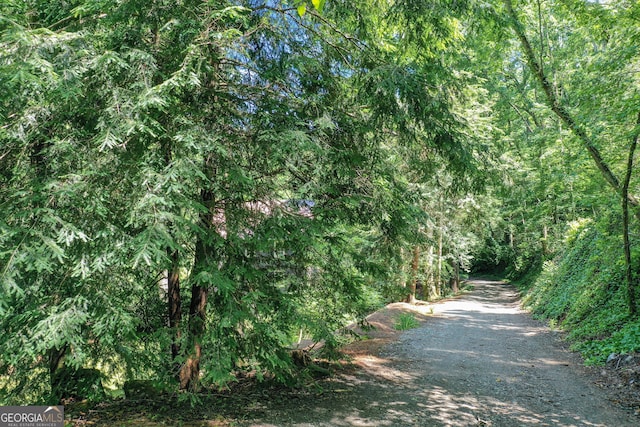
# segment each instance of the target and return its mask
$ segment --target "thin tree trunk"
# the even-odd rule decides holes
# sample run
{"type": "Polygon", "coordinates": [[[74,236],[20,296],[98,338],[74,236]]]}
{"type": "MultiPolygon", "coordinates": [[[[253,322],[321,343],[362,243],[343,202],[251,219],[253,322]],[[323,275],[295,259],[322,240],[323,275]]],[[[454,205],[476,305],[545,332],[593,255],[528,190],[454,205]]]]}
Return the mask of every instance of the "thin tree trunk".
{"type": "Polygon", "coordinates": [[[457,258],[455,261],[454,267],[455,283],[455,292],[457,293],[459,292],[460,282],[460,264],[457,258]]]}
{"type": "Polygon", "coordinates": [[[451,267],[452,271],[452,275],[449,280],[449,285],[451,289],[451,291],[455,294],[459,292],[459,268],[457,260],[451,260],[449,263],[451,267]]]}
{"type": "MultiPolygon", "coordinates": [[[[166,251],[171,264],[167,272],[167,298],[169,327],[173,334],[171,346],[171,361],[175,364],[180,354],[180,348],[182,313],[182,306],[179,269],[180,255],[178,250],[167,247],[166,251]]],[[[170,138],[162,140],[162,148],[164,152],[165,167],[171,167],[173,159],[173,152],[170,138]]],[[[175,374],[179,377],[180,366],[174,366],[175,374]]],[[[173,228],[169,223],[168,228],[173,228]]]]}
{"type": "Polygon", "coordinates": [[[429,246],[426,264],[427,264],[426,271],[426,275],[425,282],[423,288],[423,300],[428,301],[430,300],[435,292],[434,287],[434,277],[433,254],[434,250],[433,246],[429,246]]]}
{"type": "Polygon", "coordinates": [[[510,248],[514,248],[515,242],[515,238],[513,229],[510,226],[509,231],[509,246],[510,248]]]}
{"type": "Polygon", "coordinates": [[[208,293],[207,289],[198,285],[194,284],[191,291],[191,301],[189,313],[189,333],[191,341],[191,350],[180,372],[180,388],[184,390],[197,391],[199,381],[200,367],[200,363],[202,352],[201,339],[205,329],[206,313],[206,305],[208,293]]]}
{"type": "Polygon", "coordinates": [[[437,260],[436,277],[435,284],[436,288],[436,292],[437,296],[442,296],[442,258],[443,254],[442,241],[442,236],[439,237],[438,246],[437,260]]]}
{"type": "Polygon", "coordinates": [[[66,396],[60,396],[59,391],[67,385],[63,375],[60,375],[59,372],[63,372],[65,368],[65,361],[69,348],[68,344],[63,344],[60,348],[54,347],[47,350],[49,377],[49,383],[51,390],[51,397],[57,401],[66,396]]]}
{"type": "MultiPolygon", "coordinates": [[[[638,141],[640,131],[636,130],[634,137],[632,139],[629,150],[626,172],[622,188],[623,231],[624,243],[625,265],[625,274],[627,289],[628,306],[631,316],[637,315],[636,286],[633,277],[631,253],[631,246],[629,232],[629,198],[627,197],[632,173],[634,156],[638,141]]],[[[636,125],[640,127],[640,112],[637,119],[636,125]]]]}
{"type": "Polygon", "coordinates": [[[179,268],[179,255],[178,251],[168,249],[169,255],[171,262],[171,267],[167,273],[167,277],[169,326],[173,334],[173,338],[171,346],[171,351],[172,361],[175,362],[180,354],[180,347],[179,343],[181,336],[182,307],[180,287],[179,268]]]}
{"type": "Polygon", "coordinates": [[[442,294],[442,268],[443,246],[443,241],[442,218],[441,214],[439,218],[438,233],[438,244],[437,259],[436,282],[436,294],[441,297],[442,294]]]}
{"type": "MultiPolygon", "coordinates": [[[[50,174],[50,168],[47,162],[46,152],[51,144],[38,138],[30,147],[29,156],[30,162],[33,169],[33,175],[31,183],[31,188],[35,194],[32,196],[33,203],[31,211],[36,212],[41,208],[45,206],[45,202],[48,198],[47,194],[44,189],[50,174]]],[[[55,389],[58,385],[56,376],[56,372],[64,367],[64,363],[69,346],[65,341],[61,345],[48,348],[45,353],[49,375],[50,388],[55,389]]],[[[55,304],[59,304],[63,297],[59,293],[55,293],[52,297],[55,304]]],[[[31,221],[37,221],[37,216],[32,213],[31,221]]],[[[55,200],[51,199],[49,203],[54,204],[55,200]]]]}
{"type": "MultiPolygon", "coordinates": [[[[526,35],[524,28],[513,8],[512,0],[503,0],[506,11],[522,47],[523,52],[532,71],[541,85],[545,94],[548,103],[551,109],[561,120],[580,140],[606,181],[618,194],[622,195],[623,189],[619,180],[604,160],[600,152],[593,141],[589,136],[584,128],[580,126],[569,112],[561,103],[558,94],[558,88],[556,84],[551,83],[545,73],[541,62],[536,57],[530,42],[526,35]]],[[[636,198],[627,191],[624,197],[628,199],[627,203],[633,207],[634,214],[640,221],[640,204],[636,198]]]]}
{"type": "Polygon", "coordinates": [[[400,264],[399,268],[400,270],[399,281],[398,285],[404,287],[402,288],[407,288],[407,277],[405,273],[405,252],[403,247],[401,247],[400,250],[400,264]]]}
{"type": "Polygon", "coordinates": [[[50,377],[51,386],[54,387],[53,380],[55,376],[56,371],[63,368],[65,359],[69,348],[67,344],[63,344],[60,348],[50,348],[48,351],[48,365],[50,377]]]}
{"type": "Polygon", "coordinates": [[[410,283],[409,292],[406,299],[406,303],[415,304],[416,300],[416,291],[418,272],[419,261],[420,253],[420,249],[418,245],[415,245],[413,251],[411,270],[411,279],[410,283]]]}
{"type": "MultiPolygon", "coordinates": [[[[180,381],[180,389],[186,390],[197,391],[199,382],[200,364],[202,353],[201,339],[205,331],[207,296],[208,298],[208,288],[197,283],[193,283],[191,290],[191,301],[189,309],[189,323],[188,327],[189,343],[187,358],[181,369],[179,377],[180,381]]],[[[196,275],[204,269],[211,268],[211,261],[215,251],[207,241],[207,237],[200,236],[196,242],[194,266],[192,274],[196,275]]],[[[206,233],[215,233],[214,226],[214,197],[211,191],[205,189],[201,190],[201,202],[208,210],[200,215],[200,223],[206,233]]]]}

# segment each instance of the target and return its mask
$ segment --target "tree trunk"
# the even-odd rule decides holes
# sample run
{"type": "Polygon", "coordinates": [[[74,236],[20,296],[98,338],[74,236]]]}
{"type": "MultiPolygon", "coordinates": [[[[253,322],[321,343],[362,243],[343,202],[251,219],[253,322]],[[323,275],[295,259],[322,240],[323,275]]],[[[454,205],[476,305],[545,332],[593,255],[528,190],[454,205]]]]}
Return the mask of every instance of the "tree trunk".
{"type": "Polygon", "coordinates": [[[449,280],[449,284],[452,292],[455,294],[459,292],[459,268],[457,260],[451,260],[449,264],[450,264],[452,271],[452,275],[450,279],[449,280]]]}
{"type": "Polygon", "coordinates": [[[455,291],[456,293],[459,292],[460,280],[460,264],[457,259],[456,259],[454,267],[455,287],[455,291]]]}
{"type": "Polygon", "coordinates": [[[68,345],[64,344],[61,348],[50,348],[48,351],[48,365],[50,377],[52,383],[55,376],[56,371],[64,367],[64,362],[68,349],[68,345]]]}
{"type": "Polygon", "coordinates": [[[442,296],[442,268],[443,246],[443,242],[442,219],[442,214],[439,219],[438,232],[438,245],[437,258],[436,281],[436,292],[437,296],[442,296]]]}
{"type": "Polygon", "coordinates": [[[402,288],[407,288],[407,277],[405,273],[405,268],[406,270],[405,263],[405,252],[403,247],[401,247],[400,250],[400,260],[399,271],[400,269],[399,280],[398,285],[404,287],[402,288]]]}
{"type": "Polygon", "coordinates": [[[416,300],[416,289],[417,283],[419,262],[420,252],[420,248],[416,245],[413,250],[413,253],[411,269],[411,280],[408,294],[406,299],[406,303],[415,304],[416,300]]]}
{"type": "Polygon", "coordinates": [[[171,261],[171,267],[168,271],[167,276],[169,327],[173,333],[173,338],[171,346],[171,351],[172,361],[175,362],[180,354],[180,347],[179,343],[181,336],[180,326],[181,327],[182,314],[179,269],[179,256],[178,251],[174,251],[168,250],[171,261]]]}
{"type": "MultiPolygon", "coordinates": [[[[625,275],[627,290],[628,307],[631,315],[634,316],[637,314],[636,289],[636,285],[633,277],[631,253],[631,248],[629,232],[629,211],[628,207],[629,203],[628,192],[632,173],[634,156],[638,141],[640,131],[636,131],[633,137],[630,145],[625,176],[622,187],[623,231],[625,262],[625,275]]],[[[640,127],[640,112],[637,118],[636,125],[640,127]]]]}
{"type": "MultiPolygon", "coordinates": [[[[166,252],[171,263],[167,273],[167,295],[169,326],[173,334],[171,346],[171,361],[175,364],[180,354],[180,348],[182,313],[182,307],[180,283],[179,268],[180,255],[178,250],[167,247],[166,252]]],[[[162,141],[162,148],[164,152],[165,167],[171,167],[173,156],[171,141],[169,138],[162,141]]],[[[180,366],[174,366],[175,372],[179,378],[180,366]]],[[[171,223],[167,227],[171,229],[171,223]]]]}
{"type": "Polygon", "coordinates": [[[548,243],[548,228],[546,224],[544,226],[543,224],[542,237],[541,243],[542,247],[542,251],[543,257],[545,257],[549,254],[548,243]]]}
{"type": "MultiPolygon", "coordinates": [[[[184,390],[197,391],[199,382],[200,366],[200,361],[202,354],[201,339],[205,331],[207,297],[209,288],[193,282],[191,289],[191,301],[189,309],[189,321],[188,332],[189,336],[187,354],[187,358],[180,372],[180,389],[184,390]]],[[[201,202],[208,209],[200,215],[200,223],[206,236],[199,236],[196,244],[194,265],[192,275],[196,276],[199,272],[212,267],[215,250],[208,242],[212,233],[216,233],[214,222],[214,200],[212,191],[204,189],[201,192],[201,202]]]]}
{"type": "Polygon", "coordinates": [[[434,286],[434,282],[433,251],[433,246],[429,246],[426,263],[427,264],[426,271],[426,275],[425,282],[423,288],[423,300],[428,301],[430,300],[435,292],[434,286]]]}
{"type": "MultiPolygon", "coordinates": [[[[620,181],[604,160],[594,141],[589,136],[586,130],[581,126],[577,122],[569,112],[561,103],[558,94],[558,88],[556,84],[550,82],[543,68],[542,64],[536,56],[529,40],[526,35],[524,28],[513,8],[512,0],[503,0],[506,11],[522,47],[524,55],[531,70],[541,85],[545,94],[548,105],[556,115],[578,138],[582,143],[607,183],[613,188],[615,192],[622,196],[623,190],[620,181]]],[[[626,191],[625,198],[627,198],[627,204],[632,206],[634,214],[640,221],[640,202],[632,195],[626,191]]]]}
{"type": "Polygon", "coordinates": [[[202,349],[200,341],[205,329],[206,313],[206,306],[208,291],[206,288],[193,284],[191,292],[191,301],[189,313],[189,330],[191,350],[180,372],[180,389],[184,390],[197,391],[199,382],[200,366],[200,361],[202,354],[202,349]]]}
{"type": "Polygon", "coordinates": [[[627,290],[627,298],[628,308],[631,315],[635,316],[637,311],[636,304],[635,287],[633,279],[629,232],[629,222],[628,199],[624,198],[622,201],[623,219],[623,232],[624,244],[625,266],[625,279],[627,290]]]}

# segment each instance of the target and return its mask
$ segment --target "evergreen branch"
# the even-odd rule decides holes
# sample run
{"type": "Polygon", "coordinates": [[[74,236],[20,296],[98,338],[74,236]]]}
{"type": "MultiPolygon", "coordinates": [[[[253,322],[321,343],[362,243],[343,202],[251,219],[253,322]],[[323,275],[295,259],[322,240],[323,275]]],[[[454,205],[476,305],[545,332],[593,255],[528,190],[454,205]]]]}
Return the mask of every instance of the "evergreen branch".
{"type": "Polygon", "coordinates": [[[299,24],[310,32],[315,34],[323,40],[323,42],[332,47],[342,58],[343,62],[353,70],[355,68],[344,54],[349,52],[347,50],[340,47],[324,38],[318,31],[305,24],[301,22],[299,24]]]}
{"type": "Polygon", "coordinates": [[[362,51],[365,49],[358,44],[358,39],[352,36],[345,33],[331,23],[319,13],[315,10],[309,12],[309,14],[315,17],[329,27],[333,31],[338,34],[344,39],[349,42],[355,47],[362,51]]]}
{"type": "MultiPolygon", "coordinates": [[[[358,42],[357,38],[347,34],[334,25],[315,10],[307,11],[307,14],[313,16],[327,26],[332,31],[361,51],[365,49],[356,42],[358,42]]],[[[341,48],[328,40],[316,30],[300,21],[297,23],[307,30],[315,34],[325,43],[332,47],[341,56],[343,60],[350,68],[354,68],[345,56],[344,52],[348,53],[347,49],[341,48]]],[[[294,12],[297,16],[297,10],[295,7],[285,8],[279,7],[281,8],[265,5],[254,8],[253,11],[264,10],[270,10],[287,16],[290,12],[294,12]]]]}

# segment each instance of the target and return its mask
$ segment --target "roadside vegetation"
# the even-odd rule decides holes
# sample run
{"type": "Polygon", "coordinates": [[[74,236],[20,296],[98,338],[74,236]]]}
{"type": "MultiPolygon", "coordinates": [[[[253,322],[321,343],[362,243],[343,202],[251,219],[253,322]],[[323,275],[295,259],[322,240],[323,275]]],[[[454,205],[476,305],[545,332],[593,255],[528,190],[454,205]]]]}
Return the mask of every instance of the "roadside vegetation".
{"type": "Polygon", "coordinates": [[[572,343],[572,348],[582,353],[588,364],[604,364],[611,355],[630,354],[640,351],[640,319],[630,314],[623,274],[624,257],[619,235],[615,233],[616,227],[609,221],[582,220],[571,224],[566,234],[565,245],[550,259],[517,282],[524,293],[524,305],[531,309],[535,316],[546,321],[552,326],[566,331],[568,340],[572,343]]]}
{"type": "Polygon", "coordinates": [[[419,321],[415,317],[415,316],[409,313],[401,313],[398,317],[394,325],[394,329],[401,331],[415,328],[420,325],[419,321]]]}
{"type": "MultiPolygon", "coordinates": [[[[196,402],[199,394],[222,390],[247,378],[296,386],[309,372],[312,359],[339,360],[341,345],[354,338],[344,327],[393,301],[435,300],[460,291],[465,273],[505,274],[527,289],[526,301],[537,315],[569,331],[569,337],[590,363],[600,363],[610,355],[639,349],[638,297],[640,194],[635,151],[640,133],[640,25],[640,3],[624,0],[597,2],[577,0],[399,1],[49,0],[3,0],[0,9],[0,405],[88,400],[96,403],[146,387],[196,402]]],[[[408,317],[398,327],[412,327],[408,317]]]]}

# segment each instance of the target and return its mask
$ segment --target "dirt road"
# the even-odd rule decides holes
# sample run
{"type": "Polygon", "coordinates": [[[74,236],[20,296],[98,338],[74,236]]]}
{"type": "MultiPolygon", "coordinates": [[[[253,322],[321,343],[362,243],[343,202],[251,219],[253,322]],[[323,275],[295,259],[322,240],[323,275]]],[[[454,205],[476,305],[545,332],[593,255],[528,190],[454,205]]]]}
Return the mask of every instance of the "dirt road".
{"type": "Polygon", "coordinates": [[[611,404],[602,390],[595,386],[576,355],[565,350],[558,334],[534,321],[519,308],[517,292],[508,285],[497,282],[474,281],[475,291],[458,298],[433,305],[433,313],[420,327],[403,333],[398,340],[382,348],[377,356],[368,356],[361,360],[362,369],[336,377],[321,398],[304,399],[249,411],[249,419],[236,418],[239,426],[491,426],[495,427],[536,426],[600,426],[615,427],[640,425],[640,419],[611,404]]]}

